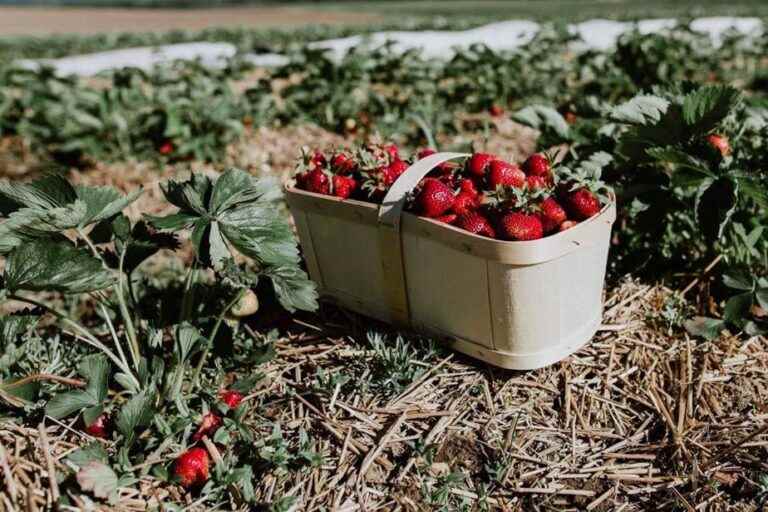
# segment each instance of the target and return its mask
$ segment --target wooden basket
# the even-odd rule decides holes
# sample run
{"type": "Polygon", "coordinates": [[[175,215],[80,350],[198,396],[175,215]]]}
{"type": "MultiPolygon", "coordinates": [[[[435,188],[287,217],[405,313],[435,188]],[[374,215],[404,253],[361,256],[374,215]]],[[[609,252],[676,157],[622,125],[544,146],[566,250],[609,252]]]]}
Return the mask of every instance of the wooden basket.
{"type": "Polygon", "coordinates": [[[447,160],[469,156],[460,153],[437,153],[416,162],[392,185],[381,206],[298,190],[290,183],[286,188],[286,198],[293,214],[311,278],[318,284],[321,294],[354,311],[400,326],[406,326],[444,338],[457,351],[507,369],[531,369],[553,364],[576,351],[591,339],[601,322],[603,286],[611,228],[615,218],[615,203],[607,204],[599,214],[563,232],[534,241],[512,242],[485,238],[434,220],[401,211],[407,195],[430,170],[447,160]]]}

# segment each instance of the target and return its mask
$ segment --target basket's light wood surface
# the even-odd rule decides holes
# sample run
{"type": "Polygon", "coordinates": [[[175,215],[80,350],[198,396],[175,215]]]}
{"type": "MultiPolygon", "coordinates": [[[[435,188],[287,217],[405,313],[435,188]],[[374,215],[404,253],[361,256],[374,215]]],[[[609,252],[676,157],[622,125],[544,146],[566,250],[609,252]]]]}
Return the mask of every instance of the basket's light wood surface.
{"type": "MultiPolygon", "coordinates": [[[[600,323],[602,308],[602,292],[612,223],[615,219],[615,203],[607,204],[598,215],[566,231],[531,242],[509,242],[485,238],[439,222],[398,211],[395,205],[401,198],[389,202],[386,213],[373,204],[320,195],[297,189],[290,184],[286,188],[286,197],[294,217],[310,275],[323,295],[352,310],[390,323],[411,325],[416,329],[443,337],[456,350],[498,366],[514,369],[531,369],[551,364],[568,356],[590,340],[600,323]],[[395,224],[386,221],[393,208],[399,216],[395,224]]],[[[403,175],[418,183],[411,171],[415,164],[403,175]]],[[[435,166],[448,158],[434,158],[430,165],[435,166]]],[[[416,170],[416,176],[427,174],[423,167],[416,170]]]]}

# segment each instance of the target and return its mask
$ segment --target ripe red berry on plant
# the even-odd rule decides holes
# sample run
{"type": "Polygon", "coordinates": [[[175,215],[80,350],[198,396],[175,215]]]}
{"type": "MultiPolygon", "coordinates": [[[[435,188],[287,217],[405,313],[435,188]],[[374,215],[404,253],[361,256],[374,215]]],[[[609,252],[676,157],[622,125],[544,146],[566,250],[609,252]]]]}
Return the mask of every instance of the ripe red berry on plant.
{"type": "Polygon", "coordinates": [[[209,474],[209,457],[208,453],[204,448],[198,447],[193,447],[177,458],[174,464],[173,473],[183,487],[188,489],[202,486],[208,480],[209,474]]]}
{"type": "Polygon", "coordinates": [[[105,412],[96,418],[92,423],[85,425],[84,431],[88,434],[94,437],[104,439],[108,437],[109,433],[110,423],[108,415],[105,412]]]}
{"type": "MultiPolygon", "coordinates": [[[[449,224],[475,235],[512,241],[528,241],[559,233],[598,214],[609,199],[604,193],[605,187],[599,178],[599,170],[611,159],[606,153],[598,153],[595,161],[556,163],[551,155],[541,152],[530,155],[520,165],[490,153],[476,152],[462,162],[443,163],[431,171],[414,189],[406,207],[409,211],[445,224],[449,224]]],[[[412,163],[437,153],[433,148],[421,149],[409,160],[395,144],[370,144],[356,150],[338,150],[328,156],[318,151],[305,155],[297,169],[296,186],[307,191],[347,199],[351,198],[380,203],[390,188],[412,163]]],[[[711,134],[706,141],[714,148],[724,148],[723,140],[711,134]]]]}
{"type": "Polygon", "coordinates": [[[162,155],[166,156],[170,154],[174,151],[174,147],[172,142],[168,141],[166,141],[158,148],[158,152],[162,155]]]}
{"type": "Polygon", "coordinates": [[[226,404],[229,408],[233,409],[238,407],[242,401],[244,397],[241,393],[233,390],[220,390],[219,396],[222,402],[226,404]]]}

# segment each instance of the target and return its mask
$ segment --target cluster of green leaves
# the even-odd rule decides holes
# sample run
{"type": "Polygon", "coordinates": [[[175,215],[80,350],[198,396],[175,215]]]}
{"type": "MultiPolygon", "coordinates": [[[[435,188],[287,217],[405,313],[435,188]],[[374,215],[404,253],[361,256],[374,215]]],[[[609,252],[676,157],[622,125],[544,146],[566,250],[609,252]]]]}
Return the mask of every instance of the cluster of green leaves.
{"type": "MultiPolygon", "coordinates": [[[[254,366],[267,359],[270,352],[235,339],[243,338],[223,321],[244,294],[264,289],[262,279],[271,284],[271,292],[286,310],[317,308],[315,288],[299,265],[298,249],[286,218],[278,209],[282,189],[275,180],[255,178],[241,170],[231,169],[214,179],[195,173],[186,181],[170,181],[163,187],[167,200],[179,210],[167,216],[132,221],[122,212],[139,197],[141,190],[125,195],[109,187],[73,186],[61,175],[49,175],[28,183],[0,181],[0,253],[6,261],[0,280],[0,301],[17,300],[35,308],[0,320],[0,400],[14,407],[35,410],[39,388],[29,386],[48,377],[40,373],[70,373],[57,364],[55,353],[43,356],[35,367],[24,352],[40,353],[31,331],[39,315],[50,314],[60,323],[54,340],[82,346],[76,367],[84,386],[56,394],[45,404],[45,414],[58,419],[81,413],[84,425],[92,424],[103,414],[113,418],[118,450],[111,466],[93,456],[80,466],[81,487],[101,497],[114,498],[116,486],[137,476],[133,469],[152,451],[169,449],[172,442],[181,449],[196,422],[194,410],[207,409],[199,391],[201,377],[211,382],[213,390],[221,385],[222,371],[211,371],[209,352],[221,343],[245,365],[254,366]],[[181,305],[173,312],[160,307],[148,315],[155,298],[148,286],[141,286],[140,265],[159,251],[179,249],[179,235],[189,232],[196,257],[181,290],[172,290],[174,302],[181,305]],[[92,301],[95,313],[82,318],[56,306],[53,298],[41,300],[39,292],[92,301]],[[212,293],[201,295],[202,274],[206,272],[212,293]]],[[[218,441],[226,445],[225,433],[252,442],[239,410],[227,417],[218,441]]],[[[224,465],[219,483],[251,483],[234,455],[224,465]]],[[[255,379],[244,379],[234,387],[252,388],[255,379]]]]}
{"type": "MultiPolygon", "coordinates": [[[[588,119],[600,115],[603,106],[625,100],[649,88],[681,80],[716,81],[744,84],[756,95],[764,98],[768,81],[758,73],[766,42],[737,34],[726,37],[720,47],[714,48],[709,37],[682,25],[665,33],[645,34],[631,32],[621,37],[615,52],[594,50],[573,52],[576,38],[562,27],[546,25],[529,44],[513,51],[496,51],[480,44],[458,50],[449,61],[430,60],[416,50],[402,52],[388,43],[375,48],[363,43],[338,60],[326,51],[306,46],[282,45],[290,57],[290,63],[272,69],[240,94],[233,94],[233,83],[249,65],[236,56],[223,70],[208,70],[195,63],[181,63],[147,72],[131,69],[105,74],[109,86],[53,76],[49,69],[34,71],[6,68],[0,75],[0,133],[18,133],[68,165],[87,159],[157,158],[162,152],[173,158],[219,159],[227,144],[238,138],[245,124],[312,122],[334,131],[365,136],[373,132],[422,144],[428,133],[444,133],[456,130],[454,113],[484,111],[495,105],[515,109],[535,102],[588,119]]],[[[576,137],[590,137],[589,126],[583,125],[576,137]]],[[[255,42],[242,33],[241,50],[255,42]]]]}
{"type": "Polygon", "coordinates": [[[119,70],[108,76],[109,83],[94,87],[84,87],[76,79],[57,77],[49,67],[36,71],[9,67],[0,80],[5,86],[4,99],[0,97],[0,134],[17,134],[30,141],[37,150],[68,166],[80,166],[95,160],[122,160],[155,158],[161,155],[173,159],[221,160],[227,145],[237,139],[243,130],[242,119],[246,113],[239,98],[234,95],[225,76],[233,69],[211,71],[193,61],[159,69],[149,74],[134,68],[119,70]]]}
{"type": "Polygon", "coordinates": [[[727,324],[752,334],[765,331],[764,322],[753,316],[753,306],[761,307],[759,290],[763,288],[768,262],[768,244],[762,235],[768,224],[768,174],[763,154],[768,134],[768,107],[745,102],[742,92],[730,86],[679,82],[673,85],[657,86],[618,105],[601,104],[594,119],[569,126],[555,109],[542,105],[529,106],[513,114],[515,119],[540,130],[544,139],[553,144],[566,143],[571,144],[571,154],[588,154],[597,149],[614,155],[602,170],[604,178],[616,189],[621,208],[620,245],[615,248],[612,262],[617,272],[645,273],[657,278],[662,274],[700,270],[716,259],[726,261],[715,273],[724,277],[723,286],[714,290],[717,299],[727,299],[723,311],[723,320],[697,321],[688,324],[693,332],[711,336],[727,324]],[[729,148],[722,153],[710,140],[711,135],[729,148]],[[735,273],[752,274],[753,280],[727,278],[735,273]],[[742,292],[731,298],[734,290],[742,292]]]}

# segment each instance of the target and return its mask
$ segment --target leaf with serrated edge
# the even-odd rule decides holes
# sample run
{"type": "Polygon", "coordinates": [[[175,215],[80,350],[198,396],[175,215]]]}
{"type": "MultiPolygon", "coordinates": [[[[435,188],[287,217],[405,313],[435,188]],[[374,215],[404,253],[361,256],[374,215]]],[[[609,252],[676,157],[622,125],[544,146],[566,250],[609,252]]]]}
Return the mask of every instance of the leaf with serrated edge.
{"type": "Polygon", "coordinates": [[[108,378],[110,369],[110,365],[106,356],[102,354],[95,354],[83,357],[78,366],[78,373],[88,381],[87,390],[100,402],[107,398],[108,386],[108,378]]]}
{"type": "Polygon", "coordinates": [[[145,390],[133,396],[120,410],[118,414],[116,425],[121,434],[123,434],[129,442],[133,440],[134,432],[138,426],[146,425],[150,420],[153,414],[153,410],[154,394],[152,390],[145,390]]]}
{"type": "Polygon", "coordinates": [[[23,244],[12,251],[7,259],[5,274],[6,285],[9,290],[48,291],[56,291],[64,293],[82,293],[106,288],[114,284],[114,277],[111,272],[104,268],[101,262],[85,250],[77,248],[69,244],[44,241],[36,241],[23,244]]]}
{"type": "Polygon", "coordinates": [[[111,497],[118,489],[118,479],[117,475],[111,467],[104,463],[96,460],[93,460],[83,465],[76,475],[76,479],[82,490],[92,493],[95,497],[105,499],[111,497]]]}
{"type": "Polygon", "coordinates": [[[685,123],[691,127],[701,132],[706,132],[711,130],[727,116],[735,105],[740,101],[741,95],[739,91],[727,85],[706,85],[686,95],[683,100],[682,113],[685,123]]]}
{"type": "Polygon", "coordinates": [[[87,209],[82,219],[79,224],[79,228],[114,216],[121,212],[141,195],[143,191],[142,189],[135,190],[126,196],[124,196],[116,189],[109,187],[97,187],[77,186],[76,191],[78,198],[86,205],[87,209]]]}
{"type": "Polygon", "coordinates": [[[298,309],[309,311],[317,309],[317,293],[315,285],[300,268],[289,266],[284,267],[272,267],[265,269],[265,273],[271,280],[279,301],[283,307],[290,311],[294,311],[298,309]]]}
{"type": "Polygon", "coordinates": [[[76,390],[68,392],[60,393],[49,400],[45,408],[46,414],[57,419],[63,418],[88,407],[99,405],[95,395],[86,391],[76,390]]]}
{"type": "Polygon", "coordinates": [[[613,108],[610,113],[611,120],[622,123],[643,125],[653,123],[659,121],[669,106],[669,101],[661,97],[652,95],[638,95],[628,101],[613,108]]]}

